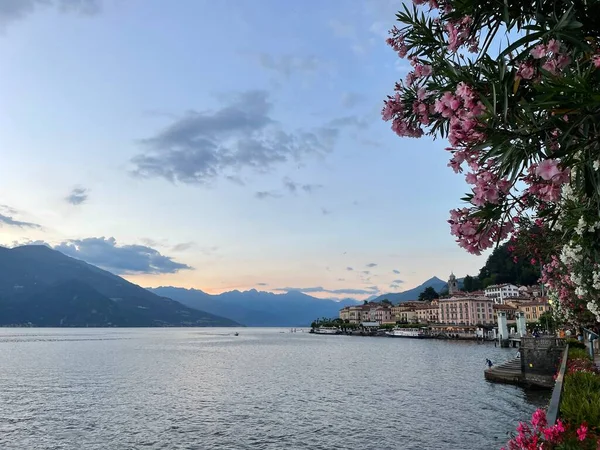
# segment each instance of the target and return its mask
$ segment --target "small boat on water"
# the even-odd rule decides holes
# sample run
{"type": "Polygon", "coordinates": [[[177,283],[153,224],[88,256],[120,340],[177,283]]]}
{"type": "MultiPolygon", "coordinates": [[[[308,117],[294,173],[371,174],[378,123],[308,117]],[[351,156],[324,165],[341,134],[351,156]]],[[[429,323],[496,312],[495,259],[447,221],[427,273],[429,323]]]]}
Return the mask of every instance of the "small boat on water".
{"type": "Polygon", "coordinates": [[[235,331],[234,336],[239,336],[239,334],[240,333],[236,332],[235,331]]]}
{"type": "Polygon", "coordinates": [[[314,329],[314,333],[317,334],[329,334],[333,335],[341,333],[339,329],[335,327],[318,327],[314,329]]]}
{"type": "Polygon", "coordinates": [[[390,331],[386,332],[387,336],[393,337],[416,338],[425,338],[429,336],[421,329],[417,328],[395,328],[390,331]]]}

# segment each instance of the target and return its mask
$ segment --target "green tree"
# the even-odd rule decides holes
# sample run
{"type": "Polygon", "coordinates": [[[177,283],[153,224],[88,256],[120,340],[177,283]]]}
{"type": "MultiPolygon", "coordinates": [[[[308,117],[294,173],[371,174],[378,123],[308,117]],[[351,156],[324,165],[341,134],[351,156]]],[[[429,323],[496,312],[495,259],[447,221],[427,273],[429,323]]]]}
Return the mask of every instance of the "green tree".
{"type": "Polygon", "coordinates": [[[389,305],[392,305],[392,302],[386,298],[387,299],[383,299],[381,302],[381,303],[389,305]]]}
{"type": "Polygon", "coordinates": [[[426,288],[419,295],[418,300],[421,301],[431,301],[431,300],[439,298],[439,294],[437,293],[433,287],[430,286],[426,288]]]}

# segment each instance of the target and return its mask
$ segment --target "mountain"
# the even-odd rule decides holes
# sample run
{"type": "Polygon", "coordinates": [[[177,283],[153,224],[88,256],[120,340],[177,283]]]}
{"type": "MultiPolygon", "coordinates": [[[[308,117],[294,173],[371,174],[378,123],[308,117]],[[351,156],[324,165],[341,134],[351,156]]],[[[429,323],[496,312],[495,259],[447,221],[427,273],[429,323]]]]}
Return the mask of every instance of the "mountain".
{"type": "Polygon", "coordinates": [[[113,274],[44,246],[30,245],[9,249],[0,246],[0,325],[67,326],[127,326],[131,327],[152,326],[239,326],[235,321],[185,306],[174,300],[158,296],[113,274]]]}
{"type": "Polygon", "coordinates": [[[417,300],[420,293],[427,287],[433,287],[438,293],[447,287],[447,282],[442,280],[439,278],[434,276],[415,288],[398,293],[390,293],[378,296],[378,297],[371,301],[378,302],[384,299],[387,299],[393,303],[396,303],[417,300]]]}
{"type": "Polygon", "coordinates": [[[159,287],[148,290],[158,295],[175,299],[187,306],[200,309],[218,315],[225,315],[236,321],[249,326],[266,326],[297,327],[308,326],[314,319],[322,317],[338,317],[339,311],[344,306],[361,304],[362,302],[350,299],[339,301],[318,299],[296,291],[280,294],[252,290],[241,292],[237,290],[216,295],[210,295],[200,290],[171,287],[159,287]]]}

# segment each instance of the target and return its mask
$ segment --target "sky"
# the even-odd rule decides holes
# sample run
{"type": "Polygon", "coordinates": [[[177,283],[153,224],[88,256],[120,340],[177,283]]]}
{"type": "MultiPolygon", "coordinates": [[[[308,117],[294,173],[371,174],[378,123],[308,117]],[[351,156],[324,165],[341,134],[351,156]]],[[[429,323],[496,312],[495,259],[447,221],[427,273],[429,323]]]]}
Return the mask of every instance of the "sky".
{"type": "Polygon", "coordinates": [[[486,257],[469,255],[455,244],[447,222],[449,209],[461,206],[460,198],[467,188],[464,178],[448,168],[444,140],[398,138],[379,116],[384,98],[393,91],[394,82],[406,75],[408,66],[384,42],[401,2],[388,0],[283,2],[275,0],[0,0],[0,246],[41,243],[109,270],[145,287],[172,285],[212,292],[255,289],[277,292],[295,288],[323,298],[358,298],[412,288],[432,276],[477,274],[486,257]]]}

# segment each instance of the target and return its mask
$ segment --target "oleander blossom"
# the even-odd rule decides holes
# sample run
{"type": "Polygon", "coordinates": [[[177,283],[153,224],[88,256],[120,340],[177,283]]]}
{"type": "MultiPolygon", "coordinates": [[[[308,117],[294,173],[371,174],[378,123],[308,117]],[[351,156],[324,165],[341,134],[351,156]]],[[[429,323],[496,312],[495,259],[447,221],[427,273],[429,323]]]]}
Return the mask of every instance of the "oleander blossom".
{"type": "Polygon", "coordinates": [[[579,20],[587,13],[584,4],[559,0],[552,11],[561,11],[560,28],[553,17],[544,17],[546,9],[533,9],[517,3],[507,13],[508,19],[487,3],[458,3],[442,0],[412,0],[416,8],[402,9],[397,16],[400,25],[391,29],[387,42],[400,58],[408,58],[412,67],[406,78],[395,83],[394,92],[384,102],[382,117],[399,137],[430,137],[447,139],[448,167],[464,177],[470,189],[462,199],[466,204],[449,212],[450,232],[460,247],[477,255],[509,238],[530,241],[529,247],[514,252],[513,257],[518,263],[520,257],[541,267],[541,279],[555,303],[555,313],[570,322],[590,320],[590,312],[600,321],[600,221],[597,206],[600,202],[600,155],[597,148],[600,132],[592,124],[600,104],[597,94],[600,90],[600,48],[595,24],[579,20]],[[526,22],[528,32],[515,41],[507,38],[526,22]]]}

